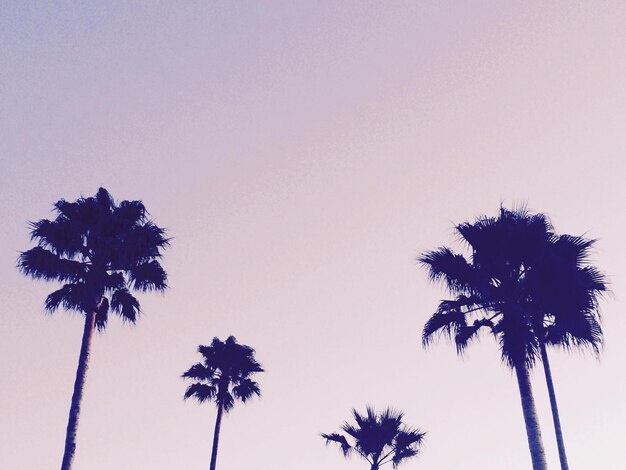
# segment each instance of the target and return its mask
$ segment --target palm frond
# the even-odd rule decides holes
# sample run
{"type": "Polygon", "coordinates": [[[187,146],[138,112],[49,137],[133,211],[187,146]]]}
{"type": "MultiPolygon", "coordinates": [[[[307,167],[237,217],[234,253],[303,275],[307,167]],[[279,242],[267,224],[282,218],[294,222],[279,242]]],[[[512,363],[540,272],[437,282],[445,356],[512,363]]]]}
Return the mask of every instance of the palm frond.
{"type": "Polygon", "coordinates": [[[85,273],[85,269],[82,263],[64,258],[45,248],[38,246],[20,254],[18,261],[18,269],[24,274],[31,277],[48,281],[56,280],[62,282],[68,281],[75,282],[81,279],[85,273]]]}
{"type": "Polygon", "coordinates": [[[140,313],[140,306],[138,300],[125,288],[115,290],[111,297],[111,309],[125,321],[131,323],[135,323],[137,317],[140,313]]]}
{"type": "Polygon", "coordinates": [[[45,309],[51,313],[57,310],[61,305],[65,310],[85,311],[85,288],[84,284],[77,283],[63,285],[64,286],[48,295],[45,301],[45,309]]]}
{"type": "Polygon", "coordinates": [[[31,231],[31,240],[37,240],[40,247],[47,248],[59,256],[66,256],[70,259],[79,254],[86,254],[82,240],[81,232],[77,228],[71,221],[60,218],[54,221],[43,219],[37,222],[30,223],[31,231]]]}
{"type": "Polygon", "coordinates": [[[240,400],[244,403],[249,399],[255,395],[260,396],[261,395],[260,388],[258,383],[248,378],[246,378],[233,387],[233,394],[235,398],[240,400]]]}
{"type": "Polygon", "coordinates": [[[436,250],[423,253],[417,260],[421,266],[427,268],[429,279],[433,282],[443,281],[451,292],[458,293],[471,293],[476,283],[476,277],[472,267],[462,255],[456,254],[446,247],[442,247],[436,250]]]}
{"type": "Polygon", "coordinates": [[[149,220],[143,224],[134,226],[127,231],[124,235],[124,250],[120,257],[120,265],[128,267],[140,263],[162,257],[161,250],[168,247],[170,243],[170,239],[166,237],[166,233],[165,229],[159,227],[149,220]]]}
{"type": "Polygon", "coordinates": [[[152,260],[152,261],[141,263],[135,266],[130,269],[130,279],[135,289],[142,291],[146,291],[157,290],[161,291],[167,288],[167,276],[164,270],[156,260],[152,260]]]}
{"type": "Polygon", "coordinates": [[[222,406],[225,412],[228,413],[234,406],[234,398],[232,394],[228,391],[227,390],[222,393],[218,393],[218,400],[219,402],[222,406]]]}
{"type": "Polygon", "coordinates": [[[107,291],[112,291],[122,289],[126,286],[126,281],[124,276],[122,272],[117,271],[110,273],[104,273],[104,277],[103,286],[107,291]]]}
{"type": "Polygon", "coordinates": [[[140,201],[122,201],[114,211],[115,219],[119,221],[120,225],[125,228],[129,228],[145,222],[146,220],[147,212],[144,204],[140,201]]]}
{"type": "Polygon", "coordinates": [[[469,345],[477,336],[482,327],[492,328],[493,326],[492,322],[486,319],[477,320],[471,325],[462,326],[457,329],[454,339],[456,345],[457,353],[463,354],[469,345]]]}
{"type": "Polygon", "coordinates": [[[96,306],[95,327],[99,332],[103,332],[105,329],[108,321],[109,301],[106,297],[102,297],[100,301],[96,306]]]}
{"type": "Polygon", "coordinates": [[[450,339],[453,336],[457,336],[460,330],[467,327],[466,317],[464,312],[453,310],[449,311],[439,309],[426,323],[422,333],[422,342],[424,346],[428,346],[431,342],[434,336],[439,335],[444,335],[450,339]]]}
{"type": "Polygon", "coordinates": [[[187,387],[184,395],[184,399],[189,399],[187,398],[194,397],[199,403],[203,403],[205,401],[211,400],[215,398],[217,393],[216,387],[207,384],[201,383],[193,383],[187,387]]]}
{"type": "Polygon", "coordinates": [[[203,364],[197,363],[192,366],[184,373],[183,373],[182,377],[187,378],[191,378],[199,380],[211,380],[214,376],[214,371],[208,368],[203,364]]]}
{"type": "Polygon", "coordinates": [[[344,436],[337,433],[333,433],[329,434],[322,433],[321,436],[325,441],[327,446],[334,443],[339,445],[342,451],[344,456],[349,456],[353,449],[344,436]]]}
{"type": "Polygon", "coordinates": [[[393,468],[397,468],[401,462],[405,460],[418,454],[417,448],[407,447],[392,454],[392,464],[393,468]]]}

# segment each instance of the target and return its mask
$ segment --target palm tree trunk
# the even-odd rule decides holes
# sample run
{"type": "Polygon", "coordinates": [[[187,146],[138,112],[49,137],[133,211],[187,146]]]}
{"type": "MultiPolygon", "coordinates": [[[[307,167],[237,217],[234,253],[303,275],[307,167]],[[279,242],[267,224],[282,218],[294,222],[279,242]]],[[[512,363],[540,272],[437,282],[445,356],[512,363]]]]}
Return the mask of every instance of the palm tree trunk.
{"type": "Polygon", "coordinates": [[[542,359],[549,395],[553,420],[557,442],[560,462],[562,470],[568,470],[568,466],[562,431],[554,387],[545,343],[541,342],[541,351],[542,359]]]}
{"type": "Polygon", "coordinates": [[[528,441],[533,466],[533,470],[547,470],[547,466],[538,419],[533,396],[532,391],[529,374],[526,364],[522,363],[515,366],[515,369],[517,377],[528,441]]]}
{"type": "Polygon", "coordinates": [[[223,411],[223,408],[221,404],[218,404],[218,409],[215,427],[211,459],[210,470],[215,470],[216,468],[217,453],[219,440],[219,436],[223,411]]]}
{"type": "Polygon", "coordinates": [[[74,458],[76,446],[76,436],[82,398],[89,357],[95,322],[95,312],[85,314],[85,323],[76,375],[67,428],[64,453],[61,468],[61,470],[70,470],[74,458]]]}

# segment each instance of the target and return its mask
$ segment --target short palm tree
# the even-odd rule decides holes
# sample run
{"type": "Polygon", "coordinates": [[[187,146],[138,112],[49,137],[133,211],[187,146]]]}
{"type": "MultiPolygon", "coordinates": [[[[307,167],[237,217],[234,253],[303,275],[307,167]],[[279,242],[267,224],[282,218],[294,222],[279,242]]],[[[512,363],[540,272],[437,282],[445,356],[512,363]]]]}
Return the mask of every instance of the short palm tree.
{"type": "Polygon", "coordinates": [[[198,351],[203,357],[203,362],[196,363],[183,374],[184,378],[195,380],[186,390],[184,398],[194,397],[198,402],[213,401],[217,407],[217,415],[214,433],[210,470],[215,470],[220,430],[223,412],[229,412],[233,407],[236,399],[245,402],[255,395],[260,396],[259,384],[251,379],[251,375],[264,371],[254,356],[255,351],[251,347],[237,343],[235,336],[230,336],[223,342],[216,337],[209,346],[199,346],[198,351]]]}
{"type": "Polygon", "coordinates": [[[380,413],[376,413],[374,409],[368,406],[365,414],[361,414],[356,410],[351,411],[356,424],[344,423],[342,429],[346,435],[335,433],[321,435],[327,444],[338,444],[346,458],[354,452],[367,461],[370,466],[370,470],[379,470],[381,466],[391,462],[394,469],[401,463],[408,459],[417,455],[426,433],[419,430],[406,427],[403,422],[403,413],[389,408],[380,413]]]}
{"type": "Polygon", "coordinates": [[[503,361],[516,372],[532,462],[534,470],[545,470],[547,466],[529,375],[529,371],[540,354],[540,341],[534,329],[533,310],[529,308],[528,275],[541,252],[553,237],[552,227],[545,215],[531,215],[524,209],[511,211],[501,208],[499,216],[494,218],[480,217],[475,222],[456,225],[458,236],[471,248],[471,255],[469,259],[444,247],[424,254],[417,259],[427,269],[431,280],[444,282],[450,292],[454,295],[454,299],[441,301],[437,310],[427,322],[424,328],[422,337],[424,345],[428,345],[436,333],[454,337],[458,353],[462,353],[483,327],[488,328],[498,340],[503,361]]]}
{"type": "Polygon", "coordinates": [[[76,447],[76,437],[83,391],[94,328],[103,332],[107,324],[109,311],[113,311],[125,321],[134,323],[140,311],[140,304],[130,291],[163,291],[166,287],[166,274],[159,262],[161,252],[169,243],[164,230],[155,225],[148,217],[147,211],[141,201],[123,201],[117,205],[106,189],[100,188],[95,196],[68,202],[62,199],[53,205],[57,215],[54,220],[43,219],[31,224],[31,239],[37,241],[37,246],[20,254],[17,267],[25,274],[34,278],[60,282],[64,286],[47,296],[45,309],[52,313],[60,307],[84,313],[85,322],[66,435],[64,454],[61,469],[66,470],[71,469],[76,447]]]}

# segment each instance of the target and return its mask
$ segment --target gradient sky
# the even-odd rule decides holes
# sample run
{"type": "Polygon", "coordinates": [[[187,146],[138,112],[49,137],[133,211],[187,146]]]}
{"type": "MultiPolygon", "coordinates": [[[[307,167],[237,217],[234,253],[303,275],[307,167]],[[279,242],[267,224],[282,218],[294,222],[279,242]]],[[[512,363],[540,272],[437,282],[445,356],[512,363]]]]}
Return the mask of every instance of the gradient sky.
{"type": "MultiPolygon", "coordinates": [[[[553,370],[571,469],[625,469],[623,448],[626,382],[623,302],[625,282],[626,6],[623,2],[286,2],[0,2],[0,401],[0,454],[3,468],[33,470],[56,468],[60,461],[83,325],[77,314],[43,314],[43,299],[56,286],[23,278],[14,266],[19,251],[29,248],[27,221],[50,216],[53,201],[92,195],[103,185],[118,199],[142,199],[158,224],[167,227],[174,240],[164,259],[171,286],[165,295],[141,295],[144,315],[133,328],[113,318],[105,335],[95,337],[79,429],[76,470],[191,470],[208,468],[215,409],[183,401],[182,372],[198,359],[197,346],[231,334],[254,348],[267,373],[259,376],[264,398],[236,408],[223,422],[218,463],[220,470],[271,470],[366,469],[356,457],[346,462],[338,450],[325,447],[318,433],[335,431],[354,407],[393,405],[406,411],[406,421],[428,432],[422,454],[401,469],[529,469],[530,460],[515,377],[501,363],[495,342],[487,336],[460,360],[445,341],[425,351],[420,344],[421,327],[446,292],[428,283],[414,260],[421,251],[453,242],[452,225],[521,201],[551,216],[558,231],[598,238],[595,262],[611,279],[614,295],[602,304],[607,343],[600,361],[580,354],[553,353],[553,370]]],[[[532,375],[549,465],[558,467],[545,383],[540,368],[532,375]]]]}

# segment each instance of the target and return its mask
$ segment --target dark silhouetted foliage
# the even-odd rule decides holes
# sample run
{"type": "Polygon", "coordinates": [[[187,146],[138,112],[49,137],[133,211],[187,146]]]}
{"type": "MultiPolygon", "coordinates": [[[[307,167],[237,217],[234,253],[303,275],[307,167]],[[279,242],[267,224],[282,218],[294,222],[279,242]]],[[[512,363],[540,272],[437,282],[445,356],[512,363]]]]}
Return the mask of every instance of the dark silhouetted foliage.
{"type": "Polygon", "coordinates": [[[320,434],[327,444],[337,444],[347,458],[353,453],[358,454],[368,462],[371,470],[377,470],[384,464],[391,463],[394,468],[407,459],[416,456],[423,441],[425,433],[419,430],[406,427],[403,422],[403,412],[387,409],[380,413],[376,413],[372,407],[367,407],[366,413],[362,415],[356,410],[352,411],[355,424],[344,423],[341,429],[344,431],[345,435],[337,433],[320,434]]]}
{"type": "Polygon", "coordinates": [[[567,235],[557,236],[548,218],[542,214],[533,215],[524,209],[511,211],[501,208],[498,218],[481,217],[474,223],[464,223],[455,227],[459,237],[471,248],[471,257],[467,259],[447,248],[441,248],[424,254],[418,259],[427,269],[431,280],[444,282],[455,299],[441,301],[437,310],[424,327],[423,341],[426,346],[435,334],[443,334],[454,339],[458,352],[462,354],[483,328],[487,328],[499,341],[503,359],[509,366],[519,369],[532,367],[538,356],[542,358],[550,395],[561,460],[563,470],[567,467],[557,408],[545,345],[557,345],[567,348],[588,347],[597,353],[602,343],[602,331],[599,320],[598,298],[607,288],[606,280],[598,270],[588,264],[589,252],[595,241],[567,235]]]}
{"type": "Polygon", "coordinates": [[[100,188],[95,196],[86,198],[82,197],[73,202],[62,200],[53,205],[57,216],[54,220],[43,219],[31,224],[31,238],[38,246],[19,254],[18,267],[22,273],[33,278],[63,283],[61,288],[49,294],[45,301],[46,311],[53,312],[59,308],[81,312],[85,315],[85,326],[68,425],[62,469],[70,469],[76,446],[75,440],[83,388],[93,330],[104,331],[111,311],[127,322],[134,323],[140,311],[140,304],[130,291],[163,291],[167,286],[167,276],[159,262],[161,251],[170,244],[164,229],[158,227],[148,218],[148,214],[141,201],[122,201],[118,205],[104,188],[100,188]]]}
{"type": "Polygon", "coordinates": [[[215,428],[210,469],[215,470],[222,416],[222,412],[229,412],[233,407],[236,399],[244,403],[254,396],[261,396],[259,384],[252,379],[253,374],[265,371],[254,357],[255,351],[251,347],[237,343],[236,337],[230,336],[223,342],[216,337],[209,346],[199,346],[198,350],[203,357],[203,361],[192,366],[183,374],[184,378],[192,379],[193,383],[189,385],[184,395],[185,399],[193,397],[200,403],[211,401],[215,403],[218,411],[215,428]]]}

